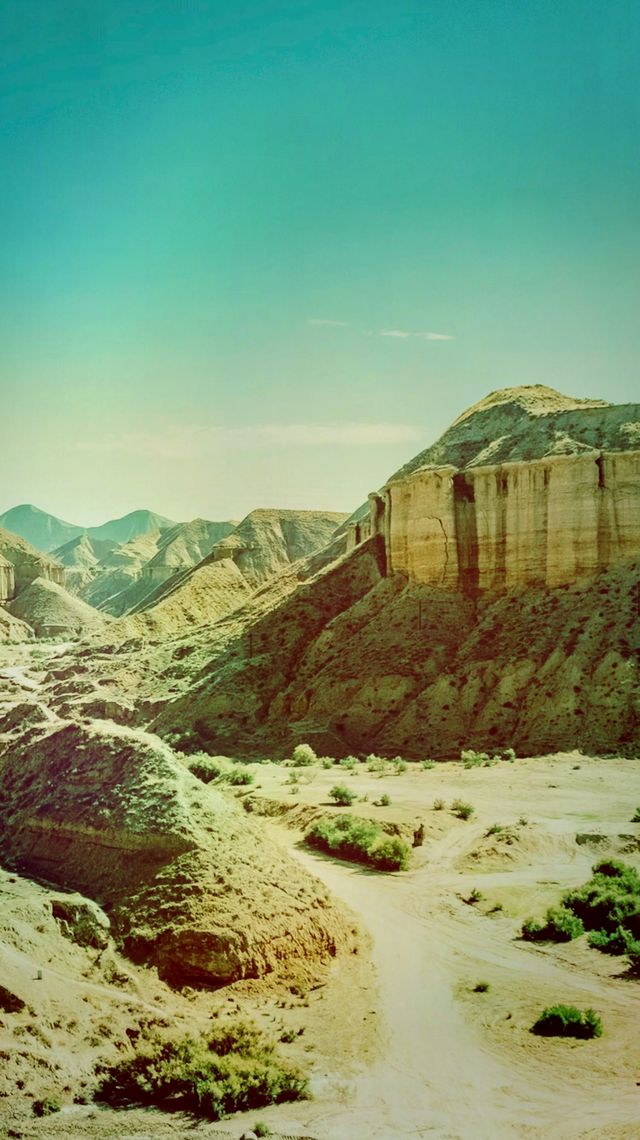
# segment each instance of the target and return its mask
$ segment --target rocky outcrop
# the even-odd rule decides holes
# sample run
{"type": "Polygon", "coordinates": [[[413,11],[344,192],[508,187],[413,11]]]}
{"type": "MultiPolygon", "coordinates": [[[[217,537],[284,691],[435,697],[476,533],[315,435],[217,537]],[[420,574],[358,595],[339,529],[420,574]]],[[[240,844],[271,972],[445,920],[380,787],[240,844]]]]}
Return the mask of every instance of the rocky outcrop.
{"type": "Polygon", "coordinates": [[[369,526],[373,532],[379,526],[385,538],[389,573],[403,572],[411,581],[474,592],[530,585],[561,586],[592,575],[640,552],[640,451],[623,453],[600,452],[459,470],[451,466],[419,470],[391,481],[382,491],[383,508],[369,526]]]}
{"type": "Polygon", "coordinates": [[[369,519],[351,526],[349,548],[377,533],[385,538],[388,572],[405,574],[410,581],[474,593],[531,585],[562,586],[593,575],[640,553],[640,449],[631,449],[636,441],[640,406],[613,407],[597,402],[570,401],[549,389],[525,389],[496,393],[460,418],[439,443],[418,457],[426,462],[409,464],[388,481],[380,493],[371,495],[369,519]],[[621,450],[596,449],[590,445],[598,439],[617,445],[621,450]],[[435,464],[439,457],[465,462],[435,464]],[[508,461],[489,462],[505,455],[508,461]]]}
{"type": "MultiPolygon", "coordinates": [[[[243,977],[255,977],[276,970],[281,959],[316,962],[351,944],[348,924],[323,887],[265,837],[257,824],[232,800],[196,780],[157,737],[101,722],[88,725],[62,724],[43,734],[37,729],[7,747],[0,772],[0,854],[28,873],[82,893],[100,903],[110,918],[113,933],[134,960],[151,962],[170,981],[219,984],[243,977]]],[[[61,903],[57,917],[89,938],[87,923],[77,909],[61,903]]],[[[88,924],[99,939],[94,916],[88,924]]]]}
{"type": "Polygon", "coordinates": [[[338,528],[347,518],[346,514],[333,512],[257,509],[250,513],[230,535],[214,546],[211,556],[212,560],[232,559],[252,586],[258,586],[292,563],[322,549],[328,544],[338,528]]]}
{"type": "Polygon", "coordinates": [[[25,540],[10,532],[0,528],[0,558],[12,565],[14,578],[13,593],[8,596],[15,597],[27,586],[39,577],[63,586],[65,581],[65,572],[63,567],[55,560],[43,554],[25,540]]]}
{"type": "Polygon", "coordinates": [[[2,556],[0,556],[0,604],[4,604],[15,595],[15,571],[12,563],[2,556]]]}
{"type": "Polygon", "coordinates": [[[368,514],[357,513],[348,526],[348,554],[308,582],[269,613],[249,620],[246,631],[220,645],[192,691],[168,704],[157,719],[164,731],[198,731],[210,750],[286,755],[294,744],[307,739],[329,755],[376,751],[411,756],[458,756],[461,748],[511,746],[526,754],[575,747],[598,750],[632,749],[640,742],[640,695],[636,657],[639,636],[640,472],[640,405],[613,407],[602,401],[576,401],[541,386],[495,393],[459,418],[445,436],[369,497],[368,514]]]}
{"type": "Polygon", "coordinates": [[[162,533],[158,543],[158,551],[142,570],[142,578],[151,585],[165,581],[178,571],[194,567],[208,555],[216,544],[224,540],[233,530],[236,524],[231,522],[219,522],[200,519],[195,519],[188,523],[180,524],[162,533]]]}

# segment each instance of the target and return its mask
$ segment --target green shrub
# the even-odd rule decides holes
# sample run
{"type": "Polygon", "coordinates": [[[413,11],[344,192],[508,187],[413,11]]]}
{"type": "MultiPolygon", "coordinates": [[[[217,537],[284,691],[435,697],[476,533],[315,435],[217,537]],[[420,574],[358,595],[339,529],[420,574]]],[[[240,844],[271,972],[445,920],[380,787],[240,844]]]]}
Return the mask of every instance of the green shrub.
{"type": "Polygon", "coordinates": [[[221,780],[232,786],[241,786],[253,784],[255,778],[253,774],[246,766],[238,765],[222,775],[221,780]]]}
{"type": "Polygon", "coordinates": [[[613,931],[598,930],[590,932],[588,936],[588,944],[593,947],[603,952],[613,955],[622,955],[626,953],[629,940],[629,935],[622,927],[618,927],[613,931]]]}
{"type": "Polygon", "coordinates": [[[311,846],[342,858],[362,863],[382,871],[405,870],[409,864],[409,848],[398,837],[388,837],[374,821],[348,815],[318,820],[312,827],[305,837],[305,841],[311,846]]]}
{"type": "Polygon", "coordinates": [[[356,798],[356,794],[344,785],[335,785],[330,790],[329,794],[330,796],[338,806],[351,806],[356,798]]]}
{"type": "Polygon", "coordinates": [[[488,837],[501,833],[504,829],[503,825],[497,823],[493,823],[490,827],[485,834],[487,838],[488,837]]]}
{"type": "Polygon", "coordinates": [[[638,807],[637,807],[634,814],[631,818],[631,822],[640,822],[640,806],[638,807]]]}
{"type": "Polygon", "coordinates": [[[196,1038],[188,1036],[174,1039],[153,1038],[139,1046],[134,1057],[121,1058],[111,1065],[102,1065],[99,1071],[100,1081],[97,1098],[117,1106],[128,1104],[153,1105],[162,1109],[193,1112],[217,1120],[229,1113],[302,1098],[308,1095],[307,1081],[297,1069],[280,1059],[271,1043],[265,1041],[257,1030],[242,1023],[236,1023],[196,1038]]]}
{"type": "Polygon", "coordinates": [[[309,744],[301,743],[294,748],[292,755],[292,763],[294,767],[311,766],[317,762],[317,757],[313,749],[309,744]]]}
{"type": "Polygon", "coordinates": [[[334,762],[332,758],[328,757],[323,757],[321,760],[321,764],[323,769],[329,769],[334,766],[334,762]]]}
{"type": "Polygon", "coordinates": [[[430,759],[424,759],[421,763],[421,770],[430,770],[435,769],[436,765],[434,761],[430,759]]]}
{"type": "Polygon", "coordinates": [[[560,1036],[587,1039],[602,1036],[602,1025],[600,1017],[594,1010],[588,1009],[583,1013],[575,1007],[559,1004],[544,1010],[532,1027],[532,1032],[545,1036],[560,1036]]]}
{"type": "Polygon", "coordinates": [[[392,762],[393,767],[394,775],[398,775],[402,774],[407,771],[408,766],[406,761],[405,761],[400,757],[396,757],[392,762]]]}
{"type": "Polygon", "coordinates": [[[343,768],[348,770],[352,770],[356,768],[358,763],[357,757],[350,755],[339,760],[339,766],[343,768]]]}
{"type": "Polygon", "coordinates": [[[32,1111],[35,1116],[40,1117],[51,1115],[61,1110],[61,1106],[57,1099],[50,1097],[41,1099],[37,1099],[32,1102],[32,1111]]]}
{"type": "Polygon", "coordinates": [[[480,993],[484,993],[489,992],[490,988],[490,984],[485,981],[479,981],[473,988],[473,992],[480,993]]]}
{"type": "Polygon", "coordinates": [[[270,1127],[265,1123],[260,1121],[255,1123],[253,1127],[253,1131],[257,1137],[261,1138],[270,1136],[272,1133],[270,1127]]]}
{"type": "Polygon", "coordinates": [[[374,801],[374,806],[385,807],[390,806],[392,802],[390,796],[386,794],[381,795],[378,799],[374,801]]]}
{"type": "Polygon", "coordinates": [[[473,888],[470,893],[464,901],[470,905],[474,905],[478,902],[482,900],[483,896],[481,891],[477,888],[473,888]]]}
{"type": "Polygon", "coordinates": [[[405,843],[397,837],[387,837],[377,840],[369,850],[368,854],[371,865],[381,871],[387,871],[408,870],[410,855],[409,849],[405,843]]]}
{"type": "Polygon", "coordinates": [[[446,805],[444,799],[439,798],[434,801],[433,810],[439,811],[444,809],[446,805]]]}
{"type": "Polygon", "coordinates": [[[367,771],[373,774],[385,774],[389,769],[389,765],[387,760],[374,754],[370,754],[367,758],[367,771]]]}
{"type": "Polygon", "coordinates": [[[470,804],[459,799],[455,799],[452,803],[451,810],[456,817],[463,820],[468,820],[475,812],[475,808],[470,804]]]}
{"type": "Polygon", "coordinates": [[[527,920],[522,926],[521,937],[526,941],[541,941],[564,942],[571,941],[584,933],[584,927],[580,919],[570,911],[562,907],[547,909],[544,923],[539,923],[531,919],[527,920]]]}
{"type": "Polygon", "coordinates": [[[592,878],[580,888],[569,892],[564,896],[563,905],[581,919],[585,928],[590,931],[599,931],[613,935],[619,928],[635,939],[640,938],[640,877],[635,869],[617,860],[602,860],[594,866],[592,878]]]}
{"type": "Polygon", "coordinates": [[[490,762],[490,756],[485,752],[478,752],[471,749],[461,751],[460,757],[462,765],[465,769],[484,765],[490,762]]]}
{"type": "Polygon", "coordinates": [[[626,944],[626,953],[630,971],[635,976],[640,976],[640,940],[628,937],[626,944]]]}
{"type": "Polygon", "coordinates": [[[200,752],[190,755],[187,766],[192,774],[203,783],[209,783],[219,778],[226,770],[226,766],[219,760],[211,757],[205,753],[200,752]]]}

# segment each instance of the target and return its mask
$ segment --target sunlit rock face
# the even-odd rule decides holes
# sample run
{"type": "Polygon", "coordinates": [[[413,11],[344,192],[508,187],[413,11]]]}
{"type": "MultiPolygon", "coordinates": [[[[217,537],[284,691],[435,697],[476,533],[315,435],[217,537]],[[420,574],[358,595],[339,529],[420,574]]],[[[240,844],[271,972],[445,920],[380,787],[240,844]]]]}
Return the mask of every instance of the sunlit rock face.
{"type": "Polygon", "coordinates": [[[614,565],[640,551],[640,451],[621,453],[597,452],[572,456],[554,456],[531,462],[501,464],[458,471],[453,466],[419,470],[389,483],[384,490],[384,530],[389,571],[404,573],[412,581],[471,591],[508,589],[520,585],[565,586],[614,565]]]}
{"type": "Polygon", "coordinates": [[[0,604],[5,603],[14,596],[15,590],[15,574],[13,566],[8,560],[0,555],[0,604]]]}
{"type": "Polygon", "coordinates": [[[435,444],[414,458],[390,478],[380,492],[369,496],[369,518],[349,527],[347,550],[377,534],[384,536],[388,573],[405,575],[411,582],[439,586],[472,594],[529,585],[555,587],[574,583],[618,564],[640,552],[640,405],[612,405],[600,400],[577,400],[540,385],[496,391],[461,415],[435,444]]]}

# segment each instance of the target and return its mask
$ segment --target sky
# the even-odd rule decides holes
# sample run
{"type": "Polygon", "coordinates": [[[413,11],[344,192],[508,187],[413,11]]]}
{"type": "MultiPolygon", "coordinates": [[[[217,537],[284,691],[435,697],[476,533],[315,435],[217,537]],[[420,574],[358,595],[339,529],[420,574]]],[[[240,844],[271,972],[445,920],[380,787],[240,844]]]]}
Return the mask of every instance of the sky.
{"type": "Polygon", "coordinates": [[[544,382],[567,394],[626,402],[639,399],[640,300],[640,7],[635,0],[362,0],[228,3],[215,0],[4,0],[0,10],[0,511],[25,501],[84,526],[145,506],[173,518],[240,518],[255,506],[352,510],[396,468],[433,441],[461,411],[498,387],[544,382]]]}

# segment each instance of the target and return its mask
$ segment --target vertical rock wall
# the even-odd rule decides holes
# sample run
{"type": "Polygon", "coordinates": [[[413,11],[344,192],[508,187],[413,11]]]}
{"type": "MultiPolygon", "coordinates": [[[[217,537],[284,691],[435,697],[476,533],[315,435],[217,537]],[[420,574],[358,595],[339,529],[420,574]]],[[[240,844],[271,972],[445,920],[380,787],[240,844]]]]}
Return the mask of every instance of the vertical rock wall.
{"type": "Polygon", "coordinates": [[[7,560],[0,556],[0,604],[7,602],[15,595],[15,577],[13,565],[7,560]]]}
{"type": "Polygon", "coordinates": [[[452,466],[423,468],[390,482],[380,495],[370,496],[370,521],[350,538],[353,545],[374,533],[384,533],[389,573],[404,573],[410,580],[465,591],[496,591],[526,584],[557,586],[572,583],[640,552],[640,452],[605,453],[594,451],[577,455],[551,456],[529,462],[517,462],[460,470],[452,466]]]}

